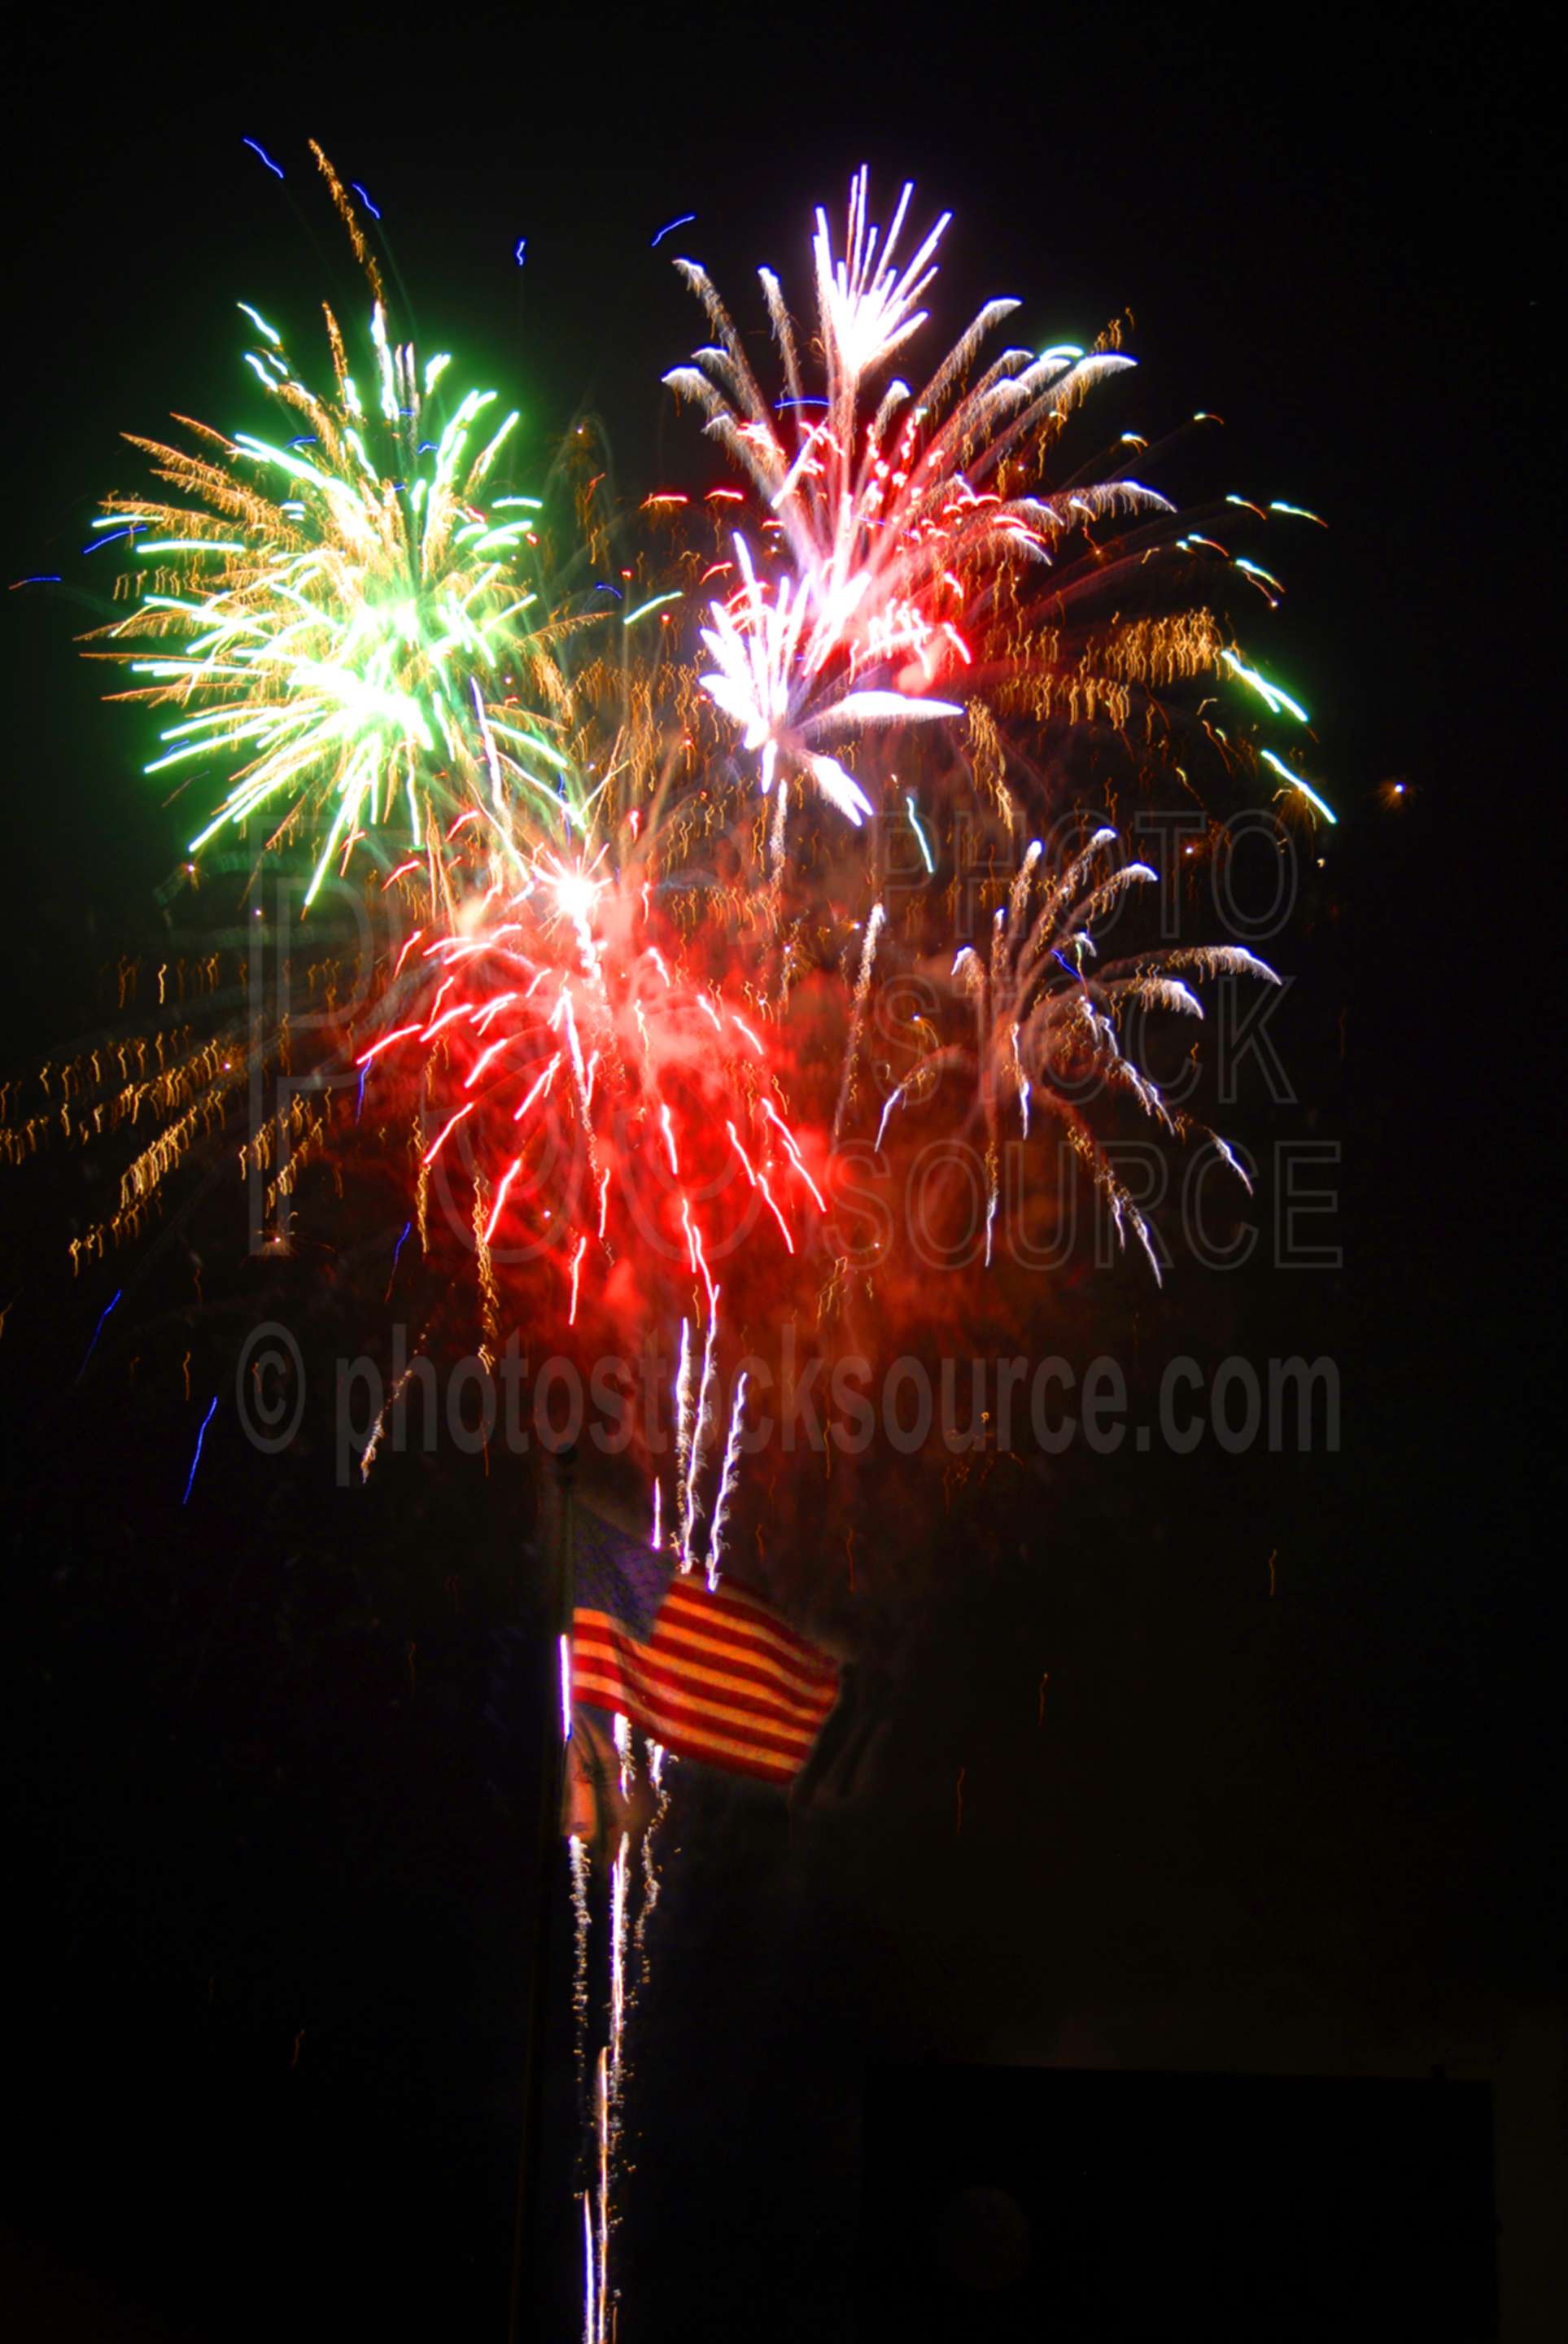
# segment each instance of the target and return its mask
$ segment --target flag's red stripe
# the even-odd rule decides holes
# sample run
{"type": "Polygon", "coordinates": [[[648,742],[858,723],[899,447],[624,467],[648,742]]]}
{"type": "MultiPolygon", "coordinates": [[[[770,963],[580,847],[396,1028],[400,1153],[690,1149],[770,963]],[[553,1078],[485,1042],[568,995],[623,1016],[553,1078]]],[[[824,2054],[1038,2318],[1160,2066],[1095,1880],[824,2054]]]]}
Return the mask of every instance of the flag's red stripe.
{"type": "Polygon", "coordinates": [[[742,1634],[769,1645],[785,1662],[819,1682],[837,1679],[837,1665],[804,1639],[799,1637],[758,1601],[726,1584],[713,1590],[678,1576],[672,1581],[665,1601],[720,1616],[731,1622],[742,1634]]]}
{"type": "MultiPolygon", "coordinates": [[[[837,1696],[837,1675],[824,1682],[801,1683],[766,1654],[734,1642],[729,1635],[712,1635],[687,1612],[669,1617],[667,1603],[658,1615],[646,1649],[655,1649],[672,1665],[705,1666],[744,1684],[759,1698],[815,1716],[825,1715],[837,1696]]],[[[628,1633],[612,1614],[582,1606],[574,1615],[574,1628],[578,1633],[598,1628],[608,1633],[628,1633]]]]}
{"type": "Polygon", "coordinates": [[[730,1770],[788,1784],[799,1770],[801,1760],[797,1753],[773,1753],[764,1744],[710,1731],[689,1720],[671,1717],[656,1706],[639,1701],[618,1678],[602,1682],[590,1673],[574,1679],[574,1695],[588,1704],[618,1708],[674,1753],[708,1760],[730,1770]]]}
{"type": "Polygon", "coordinates": [[[658,1738],[664,1742],[675,1725],[739,1739],[798,1767],[804,1764],[816,1735],[784,1727],[771,1718],[755,1718],[749,1712],[658,1684],[616,1658],[591,1652],[572,1675],[572,1691],[604,1707],[607,1692],[615,1696],[606,1703],[613,1709],[631,1701],[662,1722],[658,1738]]]}
{"type": "Polygon", "coordinates": [[[658,1648],[707,1661],[711,1666],[730,1669],[784,1701],[809,1707],[831,1703],[837,1690],[836,1677],[824,1681],[804,1681],[753,1644],[739,1642],[729,1632],[715,1632],[686,1611],[670,1612],[668,1601],[658,1614],[650,1641],[658,1648]]]}
{"type": "Polygon", "coordinates": [[[722,1581],[713,1588],[689,1575],[682,1575],[672,1581],[674,1591],[688,1593],[709,1608],[725,1612],[778,1641],[779,1644],[805,1664],[824,1668],[832,1665],[815,1645],[789,1627],[769,1606],[733,1582],[722,1581]]]}
{"type": "Polygon", "coordinates": [[[756,1665],[768,1667],[778,1678],[810,1695],[837,1683],[837,1667],[803,1669],[790,1655],[780,1652],[775,1641],[755,1633],[749,1625],[717,1613],[673,1589],[665,1597],[657,1616],[661,1627],[668,1623],[749,1656],[756,1665]]]}
{"type": "Polygon", "coordinates": [[[613,1682],[627,1688],[644,1702],[658,1707],[669,1717],[679,1715],[706,1722],[721,1730],[736,1729],[801,1762],[809,1752],[821,1721],[799,1722],[740,1702],[733,1702],[648,1664],[645,1656],[630,1649],[586,1639],[579,1655],[574,1652],[573,1676],[574,1691],[580,1681],[613,1682]]]}
{"type": "Polygon", "coordinates": [[[643,1671],[647,1677],[674,1696],[688,1692],[694,1698],[728,1704],[751,1716],[769,1720],[781,1730],[815,1735],[832,1705],[827,1694],[807,1702],[781,1697],[775,1688],[736,1674],[732,1670],[707,1665],[685,1652],[667,1652],[658,1631],[651,1645],[641,1646],[604,1616],[578,1612],[574,1622],[574,1648],[612,1656],[643,1671]]]}
{"type": "Polygon", "coordinates": [[[769,1738],[743,1724],[739,1726],[708,1717],[678,1713],[627,1684],[618,1675],[601,1679],[590,1671],[581,1680],[578,1697],[586,1704],[622,1711],[666,1747],[680,1751],[699,1740],[711,1747],[745,1754],[759,1764],[766,1763],[789,1779],[800,1770],[806,1754],[799,1748],[777,1748],[769,1738]]]}

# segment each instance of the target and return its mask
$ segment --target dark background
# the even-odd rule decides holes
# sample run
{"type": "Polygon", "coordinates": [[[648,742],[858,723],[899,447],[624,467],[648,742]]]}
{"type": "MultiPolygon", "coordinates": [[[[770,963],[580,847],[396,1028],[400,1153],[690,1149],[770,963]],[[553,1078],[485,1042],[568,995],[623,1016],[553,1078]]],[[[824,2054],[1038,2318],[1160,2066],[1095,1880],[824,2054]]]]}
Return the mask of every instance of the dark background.
{"type": "MultiPolygon", "coordinates": [[[[1553,872],[1561,766],[1543,349],[1551,326],[1543,59],[1527,19],[1475,12],[1235,20],[1197,9],[1158,22],[833,21],[429,19],[406,32],[310,24],[24,32],[7,123],[6,578],[57,570],[76,591],[94,497],[139,476],[116,435],[183,410],[230,419],[241,297],[309,346],[320,294],[357,308],[351,270],[302,145],[313,134],[378,204],[418,338],[518,383],[536,446],[584,407],[604,415],[628,481],[709,477],[656,379],[699,335],[666,253],[694,250],[746,315],[759,260],[803,288],[810,206],[838,213],[854,164],[953,211],[937,310],[954,330],[992,292],[1021,290],[1019,340],[1083,339],[1128,308],[1141,363],[1127,425],[1218,411],[1205,479],[1327,514],[1282,555],[1290,601],[1257,638],[1313,712],[1341,823],[1312,920],[1284,943],[1299,1106],[1243,1099],[1235,1129],[1343,1138],[1342,1274],[1250,1271],[1226,1304],[1226,1346],[1338,1358],[1345,1411],[1338,1456],[1076,1460],[1050,1484],[911,1489],[882,1542],[911,1549],[890,1753],[869,1801],[812,1818],[695,1772],[683,1779],[635,2043],[621,2337],[848,2335],[866,2056],[1492,2082],[1506,2339],[1558,2333],[1565,2098],[1557,1540],[1539,1533],[1554,1453],[1553,872]]],[[[269,1466],[217,1427],[190,1508],[179,1507],[199,1404],[262,1301],[331,1354],[357,1341],[352,1287],[255,1289],[214,1268],[225,1310],[189,1317],[190,1264],[171,1258],[75,1381],[110,1279],[71,1281],[7,1247],[6,1405],[7,2182],[0,2293],[13,2334],[231,2339],[272,2329],[504,2333],[526,1991],[533,1498],[522,1470],[393,1460],[365,1493],[337,1491],[324,1437],[269,1466]],[[131,1378],[143,1348],[193,1345],[196,1407],[131,1378]]],[[[6,602],[6,1072],[88,1026],[102,963],[140,937],[184,830],[138,781],[136,720],[103,707],[73,645],[89,603],[31,589],[6,602]]],[[[1156,1370],[1208,1311],[1197,1271],[1138,1301],[1136,1339],[1156,1370]]]]}

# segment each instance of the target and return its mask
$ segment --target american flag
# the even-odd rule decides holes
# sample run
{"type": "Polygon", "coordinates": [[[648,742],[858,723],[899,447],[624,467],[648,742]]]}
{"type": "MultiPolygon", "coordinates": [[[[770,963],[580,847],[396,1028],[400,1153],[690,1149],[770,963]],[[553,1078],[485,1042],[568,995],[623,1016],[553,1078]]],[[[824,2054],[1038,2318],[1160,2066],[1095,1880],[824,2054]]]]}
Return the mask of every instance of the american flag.
{"type": "Polygon", "coordinates": [[[839,1694],[839,1665],[791,1630],[760,1601],[727,1583],[710,1591],[700,1573],[682,1574],[669,1560],[615,1530],[580,1506],[574,1509],[571,1686],[573,1703],[624,1714],[668,1750],[722,1768],[788,1785],[802,1769],[839,1694]]]}

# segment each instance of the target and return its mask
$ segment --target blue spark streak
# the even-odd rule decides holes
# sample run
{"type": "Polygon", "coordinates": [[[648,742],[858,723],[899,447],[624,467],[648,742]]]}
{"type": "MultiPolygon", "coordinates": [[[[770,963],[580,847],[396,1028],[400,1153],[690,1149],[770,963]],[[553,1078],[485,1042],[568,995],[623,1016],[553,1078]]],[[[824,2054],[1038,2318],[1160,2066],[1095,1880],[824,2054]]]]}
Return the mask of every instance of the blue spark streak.
{"type": "Polygon", "coordinates": [[[242,143],[255,152],[267,168],[271,171],[281,180],[285,177],[284,172],[256,141],[246,136],[242,138],[242,143]]]}
{"type": "Polygon", "coordinates": [[[107,1318],[122,1298],[123,1289],[119,1289],[101,1313],[78,1371],[77,1381],[85,1372],[96,1347],[104,1325],[107,1318]]]}
{"type": "Polygon", "coordinates": [[[219,1402],[216,1393],[198,1430],[195,1453],[182,1501],[182,1506],[187,1505],[196,1471],[199,1466],[206,1430],[210,1422],[219,1402]]]}
{"type": "Polygon", "coordinates": [[[380,212],[361,185],[357,183],[350,182],[351,187],[359,197],[375,219],[379,221],[382,216],[380,212]]]}
{"type": "Polygon", "coordinates": [[[651,240],[650,248],[657,248],[660,241],[676,227],[695,222],[697,217],[696,213],[681,216],[668,223],[657,233],[651,240]]]}

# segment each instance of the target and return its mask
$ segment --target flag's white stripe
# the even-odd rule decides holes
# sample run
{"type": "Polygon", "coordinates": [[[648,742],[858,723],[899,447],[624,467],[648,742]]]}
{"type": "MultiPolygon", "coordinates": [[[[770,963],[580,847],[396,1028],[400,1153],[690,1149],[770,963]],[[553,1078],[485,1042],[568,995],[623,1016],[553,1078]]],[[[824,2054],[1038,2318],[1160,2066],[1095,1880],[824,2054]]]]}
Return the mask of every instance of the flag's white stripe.
{"type": "Polygon", "coordinates": [[[687,1713],[713,1720],[718,1724],[747,1727],[804,1754],[813,1742],[819,1721],[809,1723],[798,1723],[755,1707],[735,1706],[709,1693],[664,1684],[639,1667],[636,1660],[622,1651],[608,1652],[591,1643],[579,1651],[574,1672],[574,1692],[591,1680],[601,1685],[614,1677],[635,1692],[638,1698],[669,1714],[687,1713]]]}
{"type": "MultiPolygon", "coordinates": [[[[674,1717],[638,1701],[638,1721],[668,1749],[694,1755],[710,1755],[740,1763],[783,1782],[793,1778],[802,1762],[784,1753],[714,1732],[687,1719],[674,1717]]],[[[579,1686],[580,1696],[590,1701],[596,1691],[607,1700],[623,1702],[629,1698],[621,1683],[602,1682],[586,1676],[579,1686]]]]}

